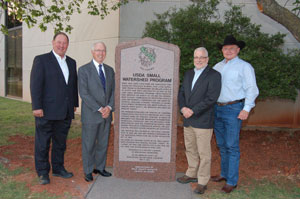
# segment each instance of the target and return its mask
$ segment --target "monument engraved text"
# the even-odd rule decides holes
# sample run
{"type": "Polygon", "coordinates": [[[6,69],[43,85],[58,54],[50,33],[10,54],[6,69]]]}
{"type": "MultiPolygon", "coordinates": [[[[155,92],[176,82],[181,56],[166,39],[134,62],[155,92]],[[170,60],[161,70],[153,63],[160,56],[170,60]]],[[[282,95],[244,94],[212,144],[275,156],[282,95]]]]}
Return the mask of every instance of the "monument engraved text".
{"type": "MultiPolygon", "coordinates": [[[[147,44],[125,49],[121,51],[120,87],[120,108],[119,161],[148,162],[170,162],[171,152],[171,142],[173,95],[173,80],[174,52],[155,46],[147,44]]],[[[133,169],[137,172],[144,172],[142,171],[154,172],[153,168],[147,168],[137,167],[133,169]]]]}

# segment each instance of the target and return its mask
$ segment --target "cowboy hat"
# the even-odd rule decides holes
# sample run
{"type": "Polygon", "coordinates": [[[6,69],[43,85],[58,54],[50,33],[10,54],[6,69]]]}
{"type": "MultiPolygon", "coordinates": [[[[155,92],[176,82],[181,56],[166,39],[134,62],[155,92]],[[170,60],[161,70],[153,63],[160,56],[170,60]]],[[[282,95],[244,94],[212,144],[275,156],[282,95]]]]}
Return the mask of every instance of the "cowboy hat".
{"type": "Polygon", "coordinates": [[[218,48],[221,50],[224,47],[222,46],[229,45],[236,45],[242,50],[246,45],[244,41],[237,41],[235,37],[233,35],[229,35],[224,39],[224,43],[223,44],[217,43],[218,48]]]}

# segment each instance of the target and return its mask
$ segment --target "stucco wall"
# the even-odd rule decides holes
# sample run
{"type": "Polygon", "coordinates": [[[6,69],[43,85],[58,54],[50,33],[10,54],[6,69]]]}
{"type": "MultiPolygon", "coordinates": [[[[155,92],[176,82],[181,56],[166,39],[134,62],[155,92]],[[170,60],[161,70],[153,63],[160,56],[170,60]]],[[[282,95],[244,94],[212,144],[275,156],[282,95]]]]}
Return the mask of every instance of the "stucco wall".
{"type": "Polygon", "coordinates": [[[126,41],[133,40],[141,38],[146,22],[156,19],[154,13],[160,14],[166,11],[172,7],[180,8],[185,7],[191,3],[187,0],[155,0],[147,1],[143,3],[140,3],[134,0],[130,0],[128,4],[120,8],[120,42],[126,41]]]}
{"type": "MultiPolygon", "coordinates": [[[[131,0],[128,4],[120,8],[120,41],[125,41],[137,39],[141,37],[145,26],[145,22],[155,19],[154,13],[158,13],[160,14],[172,7],[183,8],[191,4],[190,0],[153,0],[142,3],[140,3],[135,0],[131,0]]],[[[251,21],[256,24],[260,24],[263,32],[274,34],[280,32],[286,34],[285,41],[284,49],[291,48],[300,48],[300,44],[289,32],[285,27],[278,23],[273,20],[267,16],[259,12],[257,7],[256,0],[237,0],[231,1],[225,0],[221,0],[218,8],[221,20],[225,10],[229,10],[228,2],[232,2],[232,4],[241,6],[243,14],[251,18],[251,21]]],[[[289,1],[285,7],[292,10],[293,6],[292,5],[293,1],[289,1]]],[[[286,0],[277,0],[281,5],[285,5],[286,0]]]]}
{"type": "Polygon", "coordinates": [[[279,127],[296,128],[300,128],[300,92],[298,92],[298,96],[296,101],[282,99],[262,100],[257,100],[255,108],[251,112],[248,120],[244,122],[244,125],[251,126],[268,126],[279,127]]]}
{"type": "MultiPolygon", "coordinates": [[[[152,0],[141,4],[135,0],[131,0],[130,3],[124,6],[120,10],[120,41],[125,41],[137,39],[141,37],[147,21],[151,21],[155,18],[154,13],[162,13],[169,9],[170,7],[183,8],[191,4],[190,0],[152,0]]],[[[299,93],[296,102],[289,100],[275,100],[257,101],[257,105],[252,111],[248,120],[243,123],[244,125],[257,126],[266,126],[287,127],[300,128],[300,106],[299,93]]],[[[289,32],[285,27],[260,12],[257,8],[256,0],[233,0],[232,3],[236,5],[242,6],[242,11],[246,16],[250,17],[252,22],[261,25],[261,30],[266,33],[274,34],[278,32],[286,34],[285,40],[284,49],[291,48],[300,48],[300,44],[289,32]]],[[[229,9],[229,7],[226,0],[222,0],[218,6],[220,20],[224,14],[224,11],[229,9]]],[[[293,1],[277,0],[282,6],[286,3],[285,7],[291,10],[293,1]]]]}
{"type": "MultiPolygon", "coordinates": [[[[101,40],[105,42],[107,46],[107,57],[105,62],[114,67],[115,59],[115,48],[118,43],[124,41],[139,39],[142,35],[146,22],[155,19],[154,13],[162,13],[171,7],[183,8],[190,4],[190,0],[152,0],[141,4],[135,0],[130,0],[129,4],[122,7],[119,11],[113,12],[103,20],[97,17],[88,15],[85,9],[82,14],[72,16],[71,24],[74,28],[71,35],[69,35],[70,43],[67,54],[77,60],[77,68],[91,60],[90,48],[93,42],[101,40]]],[[[288,100],[266,101],[259,101],[251,114],[249,119],[245,124],[252,125],[275,125],[291,127],[300,126],[300,103],[299,98],[294,102],[288,100]]],[[[42,33],[38,28],[28,29],[24,24],[23,29],[23,100],[30,102],[29,81],[33,58],[37,55],[48,52],[52,49],[51,43],[53,35],[53,31],[51,28],[47,31],[42,33]]],[[[257,8],[255,0],[236,0],[232,2],[242,6],[243,13],[250,17],[252,21],[257,24],[261,24],[264,32],[273,34],[279,32],[287,34],[284,48],[300,48],[300,43],[296,41],[286,28],[259,12],[257,8]]],[[[5,96],[5,36],[0,32],[0,96],[5,96]]],[[[219,6],[220,17],[224,13],[224,9],[228,8],[227,1],[223,0],[219,6]]],[[[292,3],[290,0],[287,5],[288,10],[292,8],[292,3]]],[[[0,23],[4,23],[4,14],[0,18],[0,23]]],[[[282,5],[286,3],[286,0],[278,0],[282,5]]]]}
{"type": "MultiPolygon", "coordinates": [[[[102,20],[98,17],[88,15],[85,10],[81,15],[77,14],[72,17],[71,24],[74,28],[72,32],[69,36],[70,41],[67,55],[75,59],[77,63],[77,68],[92,60],[91,51],[91,47],[94,42],[99,41],[103,41],[107,46],[107,58],[104,62],[114,67],[114,55],[115,48],[119,41],[119,11],[113,12],[106,18],[102,20]]],[[[23,100],[30,102],[30,92],[29,88],[30,82],[30,73],[34,56],[51,51],[52,47],[53,29],[50,29],[45,32],[41,32],[38,28],[29,29],[25,26],[23,26],[23,100]]]]}

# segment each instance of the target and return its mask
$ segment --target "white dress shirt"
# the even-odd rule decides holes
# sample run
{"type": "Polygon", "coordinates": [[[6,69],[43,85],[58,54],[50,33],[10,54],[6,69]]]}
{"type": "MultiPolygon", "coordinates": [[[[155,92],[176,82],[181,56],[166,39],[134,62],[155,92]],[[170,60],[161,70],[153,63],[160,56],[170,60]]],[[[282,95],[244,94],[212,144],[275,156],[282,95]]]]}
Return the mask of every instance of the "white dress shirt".
{"type": "Polygon", "coordinates": [[[56,58],[62,71],[66,84],[68,84],[69,75],[69,71],[66,61],[66,56],[65,56],[62,58],[52,50],[52,51],[56,58]]]}
{"type": "Polygon", "coordinates": [[[194,71],[195,73],[193,78],[191,90],[193,90],[193,88],[196,82],[204,70],[207,66],[204,67],[199,69],[195,68],[194,67],[194,71]]]}
{"type": "MultiPolygon", "coordinates": [[[[100,63],[99,63],[93,59],[93,62],[96,69],[98,73],[98,75],[100,75],[99,72],[99,67],[100,63]]],[[[102,67],[101,68],[105,77],[106,77],[104,68],[103,63],[101,63],[102,67]]],[[[97,110],[99,111],[104,107],[101,107],[97,110]]],[[[111,109],[109,110],[112,110],[112,107],[111,106],[107,106],[111,109]]]]}
{"type": "MultiPolygon", "coordinates": [[[[100,75],[99,72],[99,67],[100,63],[99,63],[93,59],[94,66],[95,66],[98,73],[98,75],[100,75]]],[[[106,77],[104,68],[103,63],[101,63],[102,67],[101,68],[105,77],[106,77]]]]}

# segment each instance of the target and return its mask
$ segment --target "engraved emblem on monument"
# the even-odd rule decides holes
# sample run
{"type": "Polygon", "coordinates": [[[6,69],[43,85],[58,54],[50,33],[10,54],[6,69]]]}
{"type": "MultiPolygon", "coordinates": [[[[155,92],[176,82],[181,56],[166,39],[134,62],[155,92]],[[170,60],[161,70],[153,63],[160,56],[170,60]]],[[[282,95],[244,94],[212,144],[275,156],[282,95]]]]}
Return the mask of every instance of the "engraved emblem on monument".
{"type": "Polygon", "coordinates": [[[142,46],[140,49],[139,57],[140,61],[140,62],[142,66],[141,68],[145,70],[149,70],[154,69],[150,67],[155,63],[156,59],[156,54],[154,48],[146,47],[142,46]]]}

